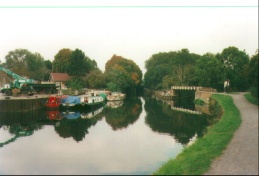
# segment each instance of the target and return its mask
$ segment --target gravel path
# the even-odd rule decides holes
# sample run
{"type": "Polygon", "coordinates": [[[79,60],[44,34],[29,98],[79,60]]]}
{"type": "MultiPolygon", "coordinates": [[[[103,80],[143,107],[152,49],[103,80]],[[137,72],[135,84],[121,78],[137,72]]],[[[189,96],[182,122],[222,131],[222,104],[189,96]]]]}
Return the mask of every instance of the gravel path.
{"type": "Polygon", "coordinates": [[[225,150],[224,150],[222,155],[214,160],[209,171],[204,175],[258,175],[258,106],[254,105],[247,101],[244,95],[246,93],[240,93],[238,94],[229,94],[233,97],[234,103],[240,111],[241,116],[242,120],[241,124],[239,128],[235,133],[232,139],[225,150]]]}

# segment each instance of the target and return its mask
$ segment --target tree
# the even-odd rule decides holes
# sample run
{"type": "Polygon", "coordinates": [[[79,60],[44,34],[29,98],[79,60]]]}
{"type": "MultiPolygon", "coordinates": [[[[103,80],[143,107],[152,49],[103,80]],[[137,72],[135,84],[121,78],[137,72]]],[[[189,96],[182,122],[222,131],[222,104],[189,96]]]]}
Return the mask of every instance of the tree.
{"type": "Polygon", "coordinates": [[[54,56],[53,67],[53,72],[58,73],[66,73],[68,68],[69,63],[72,52],[72,50],[65,48],[63,49],[62,49],[54,56]]]}
{"type": "Polygon", "coordinates": [[[105,87],[105,77],[103,73],[98,69],[95,70],[93,70],[89,72],[91,73],[87,74],[86,78],[88,85],[89,88],[101,88],[105,87]]]}
{"type": "Polygon", "coordinates": [[[45,76],[48,72],[44,62],[44,58],[38,53],[32,53],[29,51],[25,49],[17,49],[13,51],[10,51],[6,57],[6,67],[15,73],[21,76],[25,76],[32,79],[39,80],[43,80],[44,78],[44,74],[45,76]]]}
{"type": "Polygon", "coordinates": [[[30,76],[29,71],[27,65],[27,63],[26,58],[32,53],[26,49],[17,49],[13,51],[11,51],[7,54],[5,58],[6,60],[6,67],[15,73],[21,76],[25,76],[28,77],[30,76]]]}
{"type": "Polygon", "coordinates": [[[145,84],[145,86],[151,89],[161,89],[162,87],[162,79],[167,75],[171,75],[172,77],[172,72],[170,68],[168,67],[171,65],[165,64],[160,64],[159,66],[158,64],[156,68],[151,70],[147,70],[147,71],[144,76],[145,84]]]}
{"type": "Polygon", "coordinates": [[[71,56],[69,62],[68,61],[67,73],[73,76],[80,76],[78,77],[84,76],[92,70],[94,70],[98,69],[97,64],[95,60],[92,60],[84,54],[84,52],[78,49],[77,49],[71,53],[71,56]]]}
{"type": "Polygon", "coordinates": [[[193,77],[195,64],[197,59],[200,55],[189,53],[189,49],[182,49],[182,50],[174,52],[173,51],[166,53],[160,53],[152,55],[152,56],[149,60],[145,61],[145,66],[147,70],[146,74],[144,76],[145,86],[152,89],[158,89],[162,88],[162,81],[164,77],[168,75],[173,79],[174,85],[191,85],[195,82],[194,81],[193,77]]]}
{"type": "Polygon", "coordinates": [[[252,56],[249,64],[247,73],[248,73],[249,82],[251,90],[251,94],[256,98],[258,99],[258,72],[259,64],[258,66],[259,54],[257,49],[257,52],[252,56]]]}
{"type": "Polygon", "coordinates": [[[27,65],[30,72],[30,78],[37,80],[43,80],[45,75],[48,74],[48,71],[45,64],[44,59],[39,53],[34,53],[36,54],[29,54],[27,58],[27,65]]]}
{"type": "Polygon", "coordinates": [[[174,85],[174,79],[171,77],[173,76],[167,75],[164,77],[163,76],[162,83],[162,87],[165,89],[171,89],[171,86],[174,85]]]}
{"type": "Polygon", "coordinates": [[[217,59],[215,55],[211,53],[207,53],[205,54],[197,60],[197,63],[195,68],[195,72],[194,76],[197,83],[197,85],[207,87],[212,87],[218,90],[223,90],[224,73],[223,71],[221,62],[217,59]]]}
{"type": "Polygon", "coordinates": [[[67,71],[68,74],[72,76],[79,76],[77,77],[85,76],[88,71],[89,71],[89,66],[88,68],[84,52],[78,49],[76,49],[76,50],[72,52],[67,71]]]}
{"type": "Polygon", "coordinates": [[[44,80],[47,81],[49,81],[50,77],[50,73],[52,72],[52,62],[50,60],[46,60],[45,62],[44,60],[45,67],[46,65],[47,72],[44,76],[44,80]]]}
{"type": "Polygon", "coordinates": [[[111,83],[117,85],[112,87],[118,87],[121,91],[126,92],[136,92],[136,89],[141,85],[142,77],[142,72],[138,66],[131,60],[130,59],[126,59],[120,56],[113,55],[111,59],[107,61],[106,65],[105,66],[105,73],[106,83],[111,83]]]}
{"type": "Polygon", "coordinates": [[[249,62],[249,58],[248,54],[244,51],[240,51],[238,48],[231,46],[232,47],[225,48],[222,52],[221,54],[217,55],[222,64],[226,77],[225,79],[230,79],[230,85],[233,90],[241,91],[245,91],[249,86],[247,77],[244,76],[244,71],[247,66],[248,66],[249,62]]]}

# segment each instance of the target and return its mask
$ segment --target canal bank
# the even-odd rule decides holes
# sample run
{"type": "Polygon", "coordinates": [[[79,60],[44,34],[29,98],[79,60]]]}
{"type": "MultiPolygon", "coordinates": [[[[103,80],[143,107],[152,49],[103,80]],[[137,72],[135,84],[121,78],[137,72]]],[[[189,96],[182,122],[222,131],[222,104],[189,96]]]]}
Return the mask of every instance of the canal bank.
{"type": "Polygon", "coordinates": [[[19,112],[35,110],[41,109],[45,108],[45,103],[49,96],[47,95],[43,95],[25,96],[16,96],[18,97],[12,96],[6,96],[0,95],[0,112],[19,112]]]}
{"type": "Polygon", "coordinates": [[[170,160],[159,169],[152,174],[157,175],[199,175],[203,174],[208,175],[258,175],[258,107],[248,102],[244,97],[244,93],[238,93],[240,94],[218,95],[211,96],[216,99],[224,109],[224,113],[220,121],[212,127],[208,129],[207,135],[202,138],[197,140],[193,145],[187,148],[175,159],[170,160]]]}

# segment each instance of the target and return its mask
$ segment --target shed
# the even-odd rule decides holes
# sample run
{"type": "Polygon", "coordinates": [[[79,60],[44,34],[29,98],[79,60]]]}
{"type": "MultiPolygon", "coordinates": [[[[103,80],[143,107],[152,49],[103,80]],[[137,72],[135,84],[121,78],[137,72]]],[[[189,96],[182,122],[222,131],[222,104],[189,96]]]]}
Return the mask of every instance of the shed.
{"type": "Polygon", "coordinates": [[[72,77],[70,76],[66,73],[51,73],[50,76],[50,82],[55,82],[57,86],[58,85],[59,86],[60,84],[61,88],[62,89],[66,88],[65,83],[66,85],[66,82],[70,80],[72,77]]]}

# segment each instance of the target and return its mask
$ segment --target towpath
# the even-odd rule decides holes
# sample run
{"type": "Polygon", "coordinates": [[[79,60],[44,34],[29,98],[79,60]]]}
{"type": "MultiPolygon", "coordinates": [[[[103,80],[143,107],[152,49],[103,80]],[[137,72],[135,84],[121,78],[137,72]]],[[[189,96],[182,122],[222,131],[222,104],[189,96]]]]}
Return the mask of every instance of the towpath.
{"type": "Polygon", "coordinates": [[[254,105],[247,101],[244,95],[246,93],[240,93],[238,94],[230,94],[233,98],[234,103],[240,111],[241,116],[242,120],[241,125],[235,133],[232,139],[225,150],[224,150],[222,155],[215,159],[212,163],[211,167],[208,172],[203,175],[258,175],[258,106],[254,105]]]}

